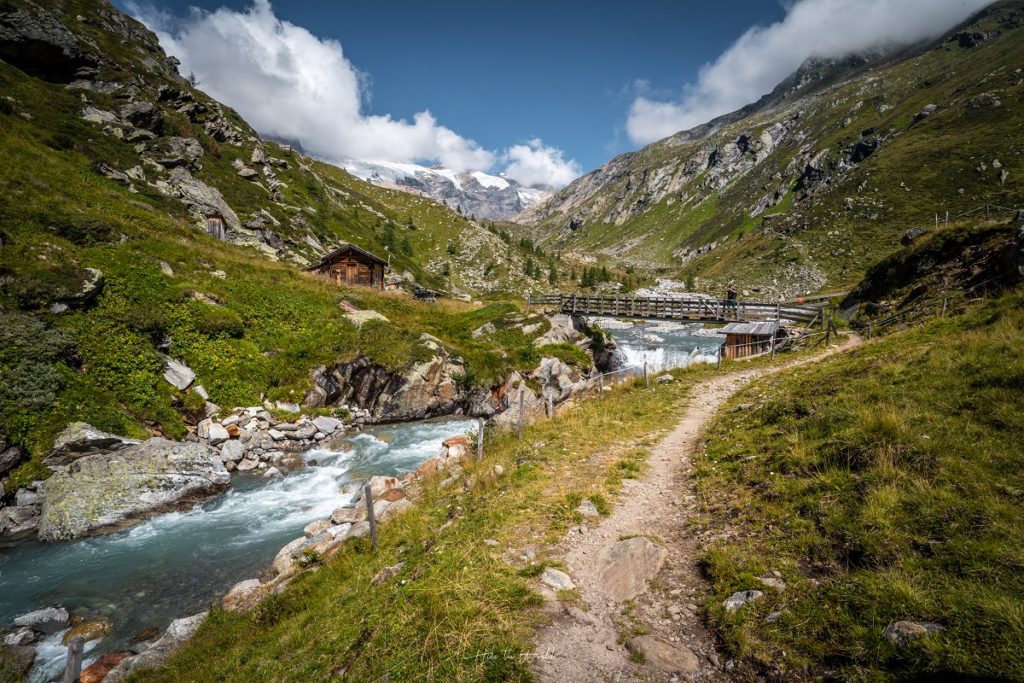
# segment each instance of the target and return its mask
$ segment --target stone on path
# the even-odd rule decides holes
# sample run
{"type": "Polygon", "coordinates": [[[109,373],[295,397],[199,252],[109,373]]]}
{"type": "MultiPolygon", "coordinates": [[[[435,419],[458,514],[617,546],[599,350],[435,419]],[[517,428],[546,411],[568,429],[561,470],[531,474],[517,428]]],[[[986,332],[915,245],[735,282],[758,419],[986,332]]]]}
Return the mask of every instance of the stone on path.
{"type": "Polygon", "coordinates": [[[580,504],[576,510],[585,518],[595,518],[601,516],[593,502],[589,499],[585,499],[580,504]]]}
{"type": "Polygon", "coordinates": [[[602,550],[597,560],[598,566],[598,574],[605,592],[615,601],[629,600],[644,592],[648,581],[658,574],[667,556],[667,550],[645,537],[638,536],[616,542],[602,550]]]}
{"type": "Polygon", "coordinates": [[[670,643],[653,636],[638,636],[627,641],[626,646],[629,651],[643,657],[645,663],[653,668],[664,673],[675,673],[696,674],[699,669],[699,660],[688,648],[670,643]]]}
{"type": "Polygon", "coordinates": [[[555,591],[562,590],[574,590],[575,586],[570,576],[564,572],[551,567],[546,567],[540,576],[541,582],[555,591]]]}

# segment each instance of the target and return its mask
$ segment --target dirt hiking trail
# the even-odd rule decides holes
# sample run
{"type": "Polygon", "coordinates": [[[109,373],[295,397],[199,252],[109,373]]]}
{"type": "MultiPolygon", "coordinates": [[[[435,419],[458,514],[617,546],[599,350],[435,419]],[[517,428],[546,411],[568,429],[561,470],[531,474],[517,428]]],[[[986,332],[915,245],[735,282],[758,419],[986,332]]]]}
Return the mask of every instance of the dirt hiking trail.
{"type": "Polygon", "coordinates": [[[613,512],[582,533],[569,533],[553,554],[561,558],[581,599],[578,606],[553,601],[554,593],[548,592],[550,610],[556,613],[552,622],[539,631],[531,664],[538,681],[554,683],[649,681],[706,681],[729,680],[732,664],[716,653],[714,640],[698,616],[697,600],[702,583],[696,562],[702,547],[687,528],[686,520],[697,507],[690,471],[705,427],[728,398],[755,379],[814,362],[859,346],[861,339],[851,335],[840,344],[818,354],[767,367],[743,368],[698,384],[690,390],[687,408],[675,428],[653,448],[642,480],[625,480],[622,493],[613,512]],[[644,633],[622,645],[620,636],[644,633]]]}

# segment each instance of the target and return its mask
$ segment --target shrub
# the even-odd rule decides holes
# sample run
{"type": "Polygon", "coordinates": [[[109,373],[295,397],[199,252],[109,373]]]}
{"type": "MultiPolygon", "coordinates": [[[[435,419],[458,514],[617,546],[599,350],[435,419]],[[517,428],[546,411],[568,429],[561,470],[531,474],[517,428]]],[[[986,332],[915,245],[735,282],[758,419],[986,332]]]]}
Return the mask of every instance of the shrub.
{"type": "Polygon", "coordinates": [[[85,218],[72,218],[66,221],[62,221],[56,228],[56,234],[79,246],[90,246],[98,244],[111,243],[116,241],[114,228],[104,221],[85,218]]]}
{"type": "Polygon", "coordinates": [[[245,325],[239,316],[229,310],[206,305],[201,305],[194,313],[193,321],[196,329],[209,338],[241,338],[245,332],[245,325]]]}

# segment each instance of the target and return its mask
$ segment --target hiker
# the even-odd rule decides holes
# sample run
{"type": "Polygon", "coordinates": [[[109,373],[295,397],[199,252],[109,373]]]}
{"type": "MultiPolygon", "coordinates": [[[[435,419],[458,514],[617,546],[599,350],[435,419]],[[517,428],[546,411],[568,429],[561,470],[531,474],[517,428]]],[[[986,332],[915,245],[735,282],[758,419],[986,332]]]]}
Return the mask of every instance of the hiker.
{"type": "Polygon", "coordinates": [[[731,283],[727,288],[726,293],[726,297],[727,307],[732,308],[736,308],[737,304],[737,294],[736,290],[731,283]]]}

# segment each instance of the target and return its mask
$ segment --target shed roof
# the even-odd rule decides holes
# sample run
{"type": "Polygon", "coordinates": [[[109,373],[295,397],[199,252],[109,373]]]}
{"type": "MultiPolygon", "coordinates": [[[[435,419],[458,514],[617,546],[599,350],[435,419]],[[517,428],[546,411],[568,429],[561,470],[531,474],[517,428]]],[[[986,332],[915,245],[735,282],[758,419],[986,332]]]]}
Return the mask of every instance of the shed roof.
{"type": "Polygon", "coordinates": [[[779,330],[779,321],[771,321],[769,322],[743,323],[734,322],[726,325],[718,331],[718,334],[744,334],[758,336],[772,336],[779,330]]]}
{"type": "Polygon", "coordinates": [[[346,243],[325,255],[316,263],[306,268],[306,270],[312,270],[316,269],[330,261],[334,257],[348,250],[351,250],[368,259],[384,265],[388,265],[387,261],[351,243],[346,243]]]}

